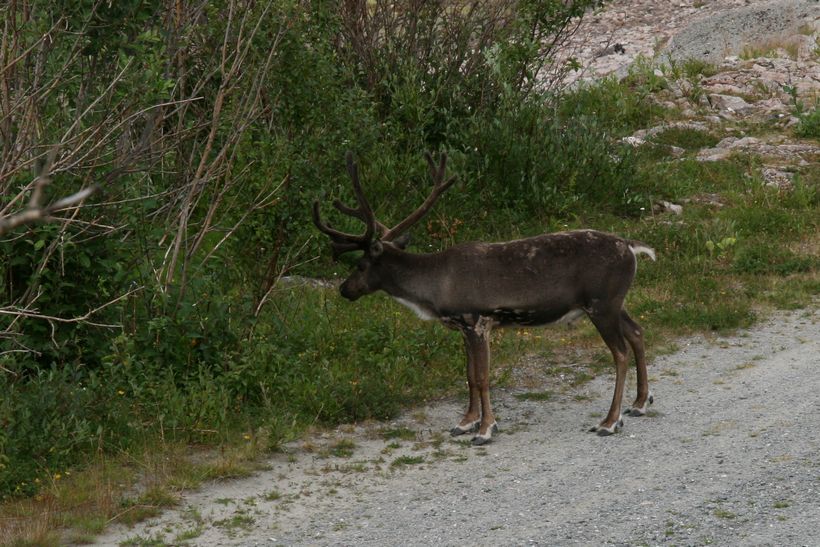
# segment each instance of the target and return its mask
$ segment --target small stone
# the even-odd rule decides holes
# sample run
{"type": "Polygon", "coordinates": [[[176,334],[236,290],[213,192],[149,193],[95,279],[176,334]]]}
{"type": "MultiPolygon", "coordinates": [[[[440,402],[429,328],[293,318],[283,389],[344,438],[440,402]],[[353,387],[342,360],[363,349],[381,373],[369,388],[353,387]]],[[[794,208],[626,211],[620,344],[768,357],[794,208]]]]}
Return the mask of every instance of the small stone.
{"type": "Polygon", "coordinates": [[[792,188],[794,174],[770,167],[765,167],[762,171],[762,175],[766,186],[772,188],[777,188],[783,190],[792,188]]]}
{"type": "Polygon", "coordinates": [[[667,201],[661,200],[656,205],[656,209],[660,212],[671,212],[677,215],[682,215],[683,211],[683,207],[680,205],[672,203],[667,201]]]}
{"type": "Polygon", "coordinates": [[[712,108],[719,110],[721,114],[728,112],[734,113],[739,112],[743,112],[749,109],[750,105],[744,99],[732,95],[714,94],[710,94],[708,98],[712,108]]]}

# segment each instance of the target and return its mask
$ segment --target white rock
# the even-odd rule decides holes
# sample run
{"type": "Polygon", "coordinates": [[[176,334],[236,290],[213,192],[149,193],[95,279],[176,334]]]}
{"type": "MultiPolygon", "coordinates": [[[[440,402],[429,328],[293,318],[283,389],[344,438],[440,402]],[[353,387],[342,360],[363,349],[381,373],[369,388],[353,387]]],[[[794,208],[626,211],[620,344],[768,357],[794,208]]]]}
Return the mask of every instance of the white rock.
{"type": "Polygon", "coordinates": [[[749,109],[750,105],[744,99],[732,95],[714,94],[708,95],[709,101],[713,108],[722,112],[743,112],[749,109]]]}

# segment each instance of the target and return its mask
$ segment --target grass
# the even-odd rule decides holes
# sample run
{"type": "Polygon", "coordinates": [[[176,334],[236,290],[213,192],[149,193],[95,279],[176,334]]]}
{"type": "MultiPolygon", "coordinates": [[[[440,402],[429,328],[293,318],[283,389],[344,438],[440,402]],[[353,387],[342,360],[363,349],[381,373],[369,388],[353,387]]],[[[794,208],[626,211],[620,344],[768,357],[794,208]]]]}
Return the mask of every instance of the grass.
{"type": "Polygon", "coordinates": [[[654,136],[651,141],[656,144],[680,147],[687,151],[695,151],[701,149],[714,147],[721,139],[708,131],[685,127],[670,127],[654,136]]]}
{"type": "Polygon", "coordinates": [[[384,440],[388,440],[397,439],[401,440],[410,441],[414,440],[418,437],[416,431],[410,429],[405,427],[400,427],[398,428],[394,428],[386,429],[381,431],[381,435],[384,440]]]}
{"type": "Polygon", "coordinates": [[[809,139],[820,139],[820,106],[816,105],[811,109],[800,113],[798,117],[799,118],[799,122],[795,128],[795,134],[799,137],[809,139]]]}
{"type": "MultiPolygon", "coordinates": [[[[91,459],[84,467],[60,474],[60,478],[43,487],[38,495],[0,504],[0,533],[9,538],[12,545],[56,546],[67,540],[73,543],[88,542],[113,522],[132,525],[160,514],[162,510],[177,505],[180,490],[194,488],[209,480],[247,476],[260,467],[259,452],[245,443],[225,447],[219,451],[196,451],[184,443],[162,443],[155,445],[145,445],[141,451],[91,459]]],[[[133,545],[155,545],[158,537],[132,539],[133,545]]],[[[194,530],[201,519],[194,514],[194,530]]]]}
{"type": "Polygon", "coordinates": [[[253,517],[243,512],[239,512],[228,518],[217,520],[213,522],[213,525],[230,531],[234,531],[239,529],[246,530],[251,528],[255,521],[253,517]]]}
{"type": "MultiPolygon", "coordinates": [[[[44,475],[34,496],[7,501],[0,506],[1,536],[19,545],[57,545],[63,540],[82,541],[99,533],[110,522],[136,522],[176,503],[178,493],[218,478],[247,477],[256,471],[260,457],[311,428],[359,420],[393,418],[404,408],[446,395],[463,395],[463,347],[458,335],[433,322],[422,322],[386,296],[373,296],[350,304],[329,288],[289,286],[272,294],[269,316],[256,327],[257,343],[250,354],[225,364],[219,381],[236,384],[236,399],[226,399],[217,410],[227,417],[212,428],[194,421],[161,432],[112,455],[94,452],[85,465],[44,475]],[[202,452],[196,443],[205,443],[215,449],[202,452]]],[[[657,250],[659,262],[640,259],[636,281],[625,302],[632,316],[645,328],[650,353],[666,340],[698,331],[725,331],[748,326],[771,308],[799,309],[820,293],[818,253],[820,172],[798,167],[793,190],[785,192],[762,185],[760,159],[740,154],[719,162],[699,162],[689,155],[671,162],[637,150],[633,158],[636,171],[630,192],[657,200],[664,199],[685,205],[681,217],[652,213],[651,208],[619,216],[606,209],[581,208],[566,218],[544,218],[507,211],[509,223],[479,217],[470,229],[491,231],[501,239],[542,232],[545,227],[591,227],[642,240],[657,250]],[[722,208],[697,200],[704,195],[718,196],[722,208]]],[[[493,336],[493,374],[511,381],[509,371],[524,354],[550,354],[559,359],[581,348],[586,356],[582,367],[554,367],[553,374],[566,374],[574,386],[611,369],[611,362],[595,330],[587,323],[571,331],[553,329],[496,331],[493,336]]],[[[621,84],[608,80],[597,87],[583,88],[564,107],[567,113],[593,110],[610,119],[613,136],[627,134],[666,114],[642,109],[648,90],[665,86],[663,81],[643,74],[621,84]]],[[[658,135],[655,141],[691,150],[716,143],[715,135],[696,130],[670,129],[658,135]]],[[[417,438],[416,432],[405,427],[381,430],[388,453],[417,438]]],[[[709,74],[713,67],[687,64],[671,68],[666,78],[698,78],[709,74]]],[[[351,458],[357,445],[343,438],[325,450],[334,457],[351,458]]],[[[397,456],[390,468],[422,464],[423,456],[397,456]]],[[[816,136],[816,109],[804,117],[806,137],[816,136]]],[[[518,400],[549,400],[549,391],[517,393],[518,400]]],[[[217,379],[205,379],[202,386],[219,395],[217,379]]],[[[340,273],[353,265],[344,262],[335,267],[340,273]]],[[[241,519],[223,525],[241,529],[241,519]]],[[[137,417],[149,419],[155,407],[137,417]]]]}
{"type": "Polygon", "coordinates": [[[799,46],[797,42],[793,40],[773,39],[769,39],[752,45],[748,45],[744,47],[739,56],[742,60],[748,60],[763,57],[778,57],[783,56],[789,59],[796,60],[798,57],[799,46]]]}
{"type": "Polygon", "coordinates": [[[718,518],[730,520],[737,518],[737,515],[731,511],[720,508],[714,510],[713,514],[718,518]]]}
{"type": "Polygon", "coordinates": [[[349,458],[353,456],[356,446],[355,442],[349,439],[342,439],[334,443],[331,447],[330,452],[334,457],[343,458],[349,458]]]}
{"type": "Polygon", "coordinates": [[[539,392],[529,392],[519,393],[515,394],[515,398],[522,401],[549,401],[552,397],[552,393],[548,391],[543,391],[539,392]]]}
{"type": "Polygon", "coordinates": [[[425,459],[424,456],[400,456],[395,459],[391,463],[391,468],[397,468],[409,466],[416,465],[423,463],[425,459]]]}
{"type": "MultiPolygon", "coordinates": [[[[817,176],[802,171],[798,188],[790,195],[763,188],[755,179],[758,167],[753,158],[738,157],[708,165],[686,159],[670,164],[646,164],[642,169],[666,199],[676,200],[701,193],[717,194],[728,205],[719,209],[695,203],[685,204],[682,227],[667,223],[667,217],[647,215],[637,221],[590,215],[580,223],[640,239],[656,248],[659,262],[641,260],[635,284],[626,302],[631,313],[645,328],[649,343],[697,331],[726,331],[752,324],[767,307],[788,309],[803,306],[820,291],[816,253],[817,221],[817,176]],[[738,243],[722,252],[710,252],[706,243],[734,237],[738,243]]],[[[240,436],[206,459],[192,458],[186,444],[147,447],[145,452],[95,462],[43,487],[37,497],[4,503],[0,509],[5,534],[21,545],[57,545],[64,533],[78,542],[98,534],[110,522],[137,522],[173,504],[176,493],[215,478],[248,476],[254,472],[253,458],[269,450],[270,442],[251,442],[240,436]],[[139,476],[148,477],[157,486],[143,497],[123,498],[139,476]]],[[[324,315],[310,319],[319,331],[305,347],[303,359],[315,359],[325,363],[359,361],[354,368],[339,368],[334,374],[347,391],[341,395],[337,386],[326,393],[335,400],[364,393],[358,386],[375,370],[387,389],[377,394],[375,411],[361,415],[392,416],[403,404],[449,393],[463,380],[461,340],[436,325],[415,321],[410,314],[383,296],[357,301],[355,320],[348,319],[352,308],[332,291],[305,288],[290,290],[281,304],[281,313],[296,314],[313,307],[324,315]],[[373,337],[371,325],[378,325],[381,334],[373,337]]],[[[568,349],[590,348],[593,356],[605,349],[589,324],[573,330],[498,331],[494,336],[494,372],[499,374],[522,354],[545,351],[559,355],[568,349]]],[[[581,383],[612,366],[593,357],[588,368],[573,368],[572,384],[581,383]]],[[[413,441],[417,433],[405,427],[382,430],[385,441],[413,441]]],[[[350,458],[356,449],[352,441],[340,440],[329,449],[335,457],[350,458]]],[[[421,464],[423,456],[400,456],[389,465],[394,468],[421,464]]],[[[518,399],[547,400],[549,392],[518,393],[518,399]]],[[[326,414],[327,421],[360,415],[352,405],[353,414],[326,414]]],[[[322,381],[312,388],[315,395],[332,386],[322,381]]]]}
{"type": "Polygon", "coordinates": [[[272,490],[268,492],[263,496],[263,500],[270,501],[276,501],[282,498],[282,494],[278,491],[276,490],[272,490]]]}

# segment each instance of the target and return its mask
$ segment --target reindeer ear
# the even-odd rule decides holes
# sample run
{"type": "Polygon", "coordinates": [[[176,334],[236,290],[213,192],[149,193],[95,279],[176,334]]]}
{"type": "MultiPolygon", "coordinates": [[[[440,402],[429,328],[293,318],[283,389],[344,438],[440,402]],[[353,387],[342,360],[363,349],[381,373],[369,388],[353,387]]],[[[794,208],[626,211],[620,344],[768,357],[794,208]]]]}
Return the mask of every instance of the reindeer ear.
{"type": "Polygon", "coordinates": [[[409,233],[405,233],[397,238],[392,242],[395,246],[402,250],[406,249],[409,244],[411,240],[411,237],[409,233]]]}
{"type": "Polygon", "coordinates": [[[369,253],[370,257],[375,258],[379,257],[383,252],[383,243],[379,240],[374,240],[370,245],[369,249],[369,253]]]}

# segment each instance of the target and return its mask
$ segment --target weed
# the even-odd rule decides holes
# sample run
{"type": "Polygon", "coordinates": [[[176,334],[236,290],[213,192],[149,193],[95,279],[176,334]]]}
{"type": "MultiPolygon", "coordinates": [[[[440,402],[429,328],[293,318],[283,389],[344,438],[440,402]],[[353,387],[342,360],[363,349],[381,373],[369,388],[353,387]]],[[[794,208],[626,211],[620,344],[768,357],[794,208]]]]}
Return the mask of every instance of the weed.
{"type": "Polygon", "coordinates": [[[572,378],[570,384],[573,388],[584,384],[594,379],[595,375],[589,372],[581,370],[575,370],[572,378]]]}
{"type": "Polygon", "coordinates": [[[820,106],[815,106],[814,108],[799,115],[799,122],[795,128],[795,134],[799,137],[809,139],[820,139],[820,106]]]}
{"type": "Polygon", "coordinates": [[[179,533],[175,536],[175,543],[180,543],[188,541],[194,539],[198,537],[203,533],[204,529],[203,524],[199,523],[198,524],[183,531],[179,533]]]}
{"type": "Polygon", "coordinates": [[[124,547],[165,547],[169,546],[162,534],[158,533],[150,537],[136,536],[123,541],[120,545],[124,547]]]}
{"type": "Polygon", "coordinates": [[[782,57],[797,60],[799,51],[799,44],[794,40],[770,39],[765,41],[751,45],[746,45],[738,56],[742,59],[747,60],[763,57],[782,57]]]}
{"type": "Polygon", "coordinates": [[[523,401],[527,400],[534,401],[546,401],[552,399],[552,393],[548,391],[542,391],[540,392],[534,392],[516,393],[515,398],[523,401]]]}
{"type": "Polygon", "coordinates": [[[349,439],[343,439],[338,441],[332,446],[330,451],[333,456],[343,458],[350,458],[353,454],[356,447],[355,442],[349,439]]]}
{"type": "Polygon", "coordinates": [[[282,498],[282,494],[278,491],[276,490],[271,490],[263,495],[263,499],[267,501],[276,501],[282,498]]]}
{"type": "Polygon", "coordinates": [[[678,127],[672,126],[652,137],[651,142],[664,145],[680,147],[688,151],[694,151],[715,146],[720,140],[717,136],[707,131],[689,127],[678,127]]]}
{"type": "Polygon", "coordinates": [[[716,508],[713,513],[717,518],[726,519],[734,519],[738,516],[731,511],[720,508],[716,508]]]}
{"type": "Polygon", "coordinates": [[[395,468],[407,466],[412,465],[416,465],[420,464],[424,462],[424,456],[408,456],[406,455],[395,458],[391,464],[391,468],[395,468]]]}
{"type": "Polygon", "coordinates": [[[415,431],[405,427],[400,427],[398,428],[386,429],[381,431],[382,438],[386,440],[397,439],[409,441],[416,440],[417,434],[415,431]]]}
{"type": "Polygon", "coordinates": [[[243,512],[237,512],[231,517],[214,521],[214,525],[229,531],[234,531],[238,529],[247,530],[251,528],[255,522],[255,519],[251,516],[243,512]]]}

